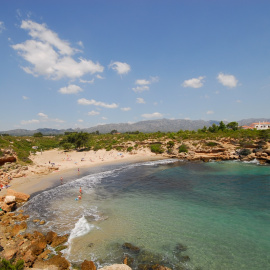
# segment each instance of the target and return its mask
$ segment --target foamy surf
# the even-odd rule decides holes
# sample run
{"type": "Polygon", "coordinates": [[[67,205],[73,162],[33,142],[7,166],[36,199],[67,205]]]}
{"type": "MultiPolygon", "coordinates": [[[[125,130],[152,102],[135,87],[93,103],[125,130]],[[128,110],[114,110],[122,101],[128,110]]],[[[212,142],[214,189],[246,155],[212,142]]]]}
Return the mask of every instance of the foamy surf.
{"type": "Polygon", "coordinates": [[[82,216],[77,222],[72,230],[68,239],[68,248],[65,253],[67,257],[69,256],[71,251],[72,245],[72,243],[74,239],[85,235],[91,231],[91,230],[95,228],[95,226],[89,223],[88,222],[85,217],[86,216],[82,216]]]}
{"type": "Polygon", "coordinates": [[[92,229],[94,228],[94,225],[88,223],[85,217],[86,216],[82,216],[75,225],[74,229],[71,232],[68,240],[69,244],[72,240],[73,239],[84,235],[88,233],[92,229]]]}

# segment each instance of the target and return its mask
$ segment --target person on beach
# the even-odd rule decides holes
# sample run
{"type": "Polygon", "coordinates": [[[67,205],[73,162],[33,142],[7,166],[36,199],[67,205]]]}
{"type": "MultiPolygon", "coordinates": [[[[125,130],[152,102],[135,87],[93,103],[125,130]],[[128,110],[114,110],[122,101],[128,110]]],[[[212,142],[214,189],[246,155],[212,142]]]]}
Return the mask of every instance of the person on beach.
{"type": "Polygon", "coordinates": [[[60,178],[61,184],[63,184],[63,177],[60,178]]]}
{"type": "Polygon", "coordinates": [[[79,189],[80,194],[82,194],[82,190],[80,186],[80,191],[79,189]]]}

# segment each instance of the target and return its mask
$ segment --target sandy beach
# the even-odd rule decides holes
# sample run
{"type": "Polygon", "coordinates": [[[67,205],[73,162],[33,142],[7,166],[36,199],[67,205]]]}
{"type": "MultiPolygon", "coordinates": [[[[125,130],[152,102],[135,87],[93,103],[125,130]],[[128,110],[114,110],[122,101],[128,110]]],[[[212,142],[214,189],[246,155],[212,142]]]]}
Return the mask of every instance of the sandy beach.
{"type": "MultiPolygon", "coordinates": [[[[84,173],[88,168],[128,162],[133,163],[153,160],[164,159],[163,155],[156,155],[146,148],[135,152],[121,152],[114,150],[108,151],[104,150],[80,152],[74,151],[65,152],[65,151],[57,149],[40,152],[30,156],[30,158],[33,162],[33,164],[28,166],[28,170],[25,171],[25,175],[22,177],[12,179],[10,183],[10,188],[19,192],[23,192],[32,195],[35,193],[45,190],[53,186],[61,184],[61,176],[64,183],[68,179],[76,178],[84,173]]],[[[6,189],[1,189],[0,196],[4,196],[6,193],[6,189]]]]}

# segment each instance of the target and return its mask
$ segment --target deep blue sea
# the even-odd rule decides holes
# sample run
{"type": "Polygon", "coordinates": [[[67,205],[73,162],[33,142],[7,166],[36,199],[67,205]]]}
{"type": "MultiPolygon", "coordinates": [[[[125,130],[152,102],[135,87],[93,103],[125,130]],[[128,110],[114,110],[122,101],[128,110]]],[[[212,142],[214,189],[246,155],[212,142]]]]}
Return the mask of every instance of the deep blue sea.
{"type": "Polygon", "coordinates": [[[29,221],[29,230],[41,230],[45,231],[53,230],[61,234],[70,233],[68,248],[65,252],[65,256],[74,263],[81,263],[84,259],[92,260],[100,266],[122,262],[124,254],[129,254],[134,260],[132,268],[137,269],[139,264],[147,264],[158,263],[174,269],[237,270],[263,270],[270,269],[270,166],[265,166],[255,163],[246,163],[234,161],[222,162],[195,163],[172,160],[164,160],[133,164],[123,164],[90,171],[84,176],[78,175],[76,180],[71,180],[62,185],[41,193],[30,200],[24,207],[25,211],[31,215],[31,219],[39,218],[45,220],[46,224],[42,226],[29,221]],[[122,248],[122,244],[126,242],[131,243],[141,249],[137,254],[122,248]],[[82,199],[75,201],[82,187],[82,199]]]}

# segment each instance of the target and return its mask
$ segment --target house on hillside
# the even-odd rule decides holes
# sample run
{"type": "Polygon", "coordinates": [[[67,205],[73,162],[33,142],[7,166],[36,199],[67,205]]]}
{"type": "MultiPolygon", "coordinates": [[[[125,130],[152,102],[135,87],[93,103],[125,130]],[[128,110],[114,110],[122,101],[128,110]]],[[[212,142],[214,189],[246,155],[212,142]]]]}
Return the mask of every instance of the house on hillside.
{"type": "Polygon", "coordinates": [[[242,126],[243,129],[250,129],[265,130],[270,129],[270,122],[260,122],[258,123],[253,123],[249,126],[242,126]]]}

